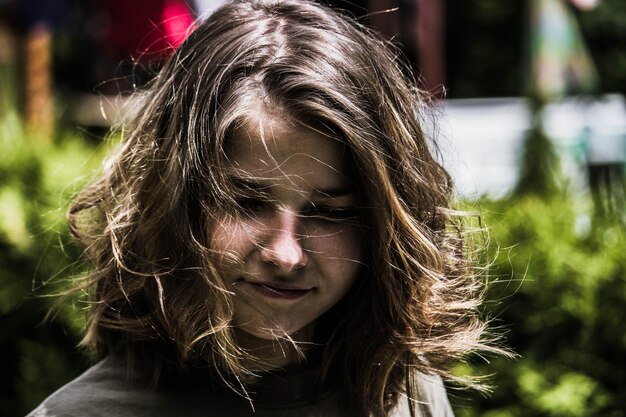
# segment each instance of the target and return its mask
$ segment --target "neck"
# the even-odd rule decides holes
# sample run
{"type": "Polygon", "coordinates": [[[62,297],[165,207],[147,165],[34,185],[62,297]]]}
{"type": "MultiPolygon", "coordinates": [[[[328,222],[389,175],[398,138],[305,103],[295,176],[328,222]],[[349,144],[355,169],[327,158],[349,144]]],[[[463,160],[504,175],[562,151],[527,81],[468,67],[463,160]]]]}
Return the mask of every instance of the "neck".
{"type": "Polygon", "coordinates": [[[267,339],[258,337],[241,330],[236,330],[235,335],[238,345],[247,351],[250,355],[256,359],[253,367],[261,371],[268,371],[277,369],[290,370],[296,370],[307,366],[308,360],[311,352],[315,349],[316,345],[312,342],[314,326],[308,326],[288,337],[267,339]]]}

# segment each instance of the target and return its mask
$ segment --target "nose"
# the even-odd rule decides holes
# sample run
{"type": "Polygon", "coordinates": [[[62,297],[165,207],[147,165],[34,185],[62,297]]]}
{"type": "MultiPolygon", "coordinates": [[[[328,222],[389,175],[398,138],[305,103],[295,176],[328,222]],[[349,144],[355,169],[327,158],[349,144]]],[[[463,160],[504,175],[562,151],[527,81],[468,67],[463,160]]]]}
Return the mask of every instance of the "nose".
{"type": "Polygon", "coordinates": [[[260,249],[260,256],[262,261],[273,265],[283,272],[288,273],[302,268],[306,266],[308,262],[308,257],[302,246],[302,238],[297,232],[299,221],[295,213],[284,210],[280,210],[275,215],[277,220],[272,223],[271,227],[267,229],[265,239],[260,249]]]}

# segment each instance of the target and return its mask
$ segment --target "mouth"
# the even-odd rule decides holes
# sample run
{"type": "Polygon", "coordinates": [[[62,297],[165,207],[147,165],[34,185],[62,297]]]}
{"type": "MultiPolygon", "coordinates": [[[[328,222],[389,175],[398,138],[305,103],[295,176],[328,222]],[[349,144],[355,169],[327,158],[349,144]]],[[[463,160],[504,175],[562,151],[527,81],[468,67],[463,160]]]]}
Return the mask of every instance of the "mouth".
{"type": "Polygon", "coordinates": [[[295,300],[303,297],[312,292],[315,288],[302,288],[294,286],[273,284],[257,282],[244,281],[250,286],[259,294],[265,297],[277,299],[295,300]]]}

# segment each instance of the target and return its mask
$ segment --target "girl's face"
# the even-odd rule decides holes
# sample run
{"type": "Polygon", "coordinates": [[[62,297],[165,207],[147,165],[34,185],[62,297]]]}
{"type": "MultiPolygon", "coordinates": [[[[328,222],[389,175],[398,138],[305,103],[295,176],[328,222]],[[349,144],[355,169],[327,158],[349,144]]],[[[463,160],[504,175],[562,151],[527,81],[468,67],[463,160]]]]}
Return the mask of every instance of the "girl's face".
{"type": "Polygon", "coordinates": [[[288,335],[297,340],[310,340],[316,320],[344,297],[357,279],[361,255],[361,232],[358,209],[359,203],[354,183],[351,179],[344,147],[340,142],[279,118],[271,118],[263,123],[248,123],[237,130],[227,149],[229,161],[228,174],[236,187],[240,212],[236,215],[225,214],[214,223],[211,236],[212,248],[221,254],[219,266],[234,297],[234,318],[236,329],[252,336],[268,340],[288,335]]]}

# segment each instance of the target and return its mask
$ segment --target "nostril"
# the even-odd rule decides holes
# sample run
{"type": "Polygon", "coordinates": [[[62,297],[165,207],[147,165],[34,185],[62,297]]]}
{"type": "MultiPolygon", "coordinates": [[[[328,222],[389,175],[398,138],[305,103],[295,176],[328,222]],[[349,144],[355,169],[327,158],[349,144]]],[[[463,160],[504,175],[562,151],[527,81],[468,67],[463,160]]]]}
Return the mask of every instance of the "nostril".
{"type": "Polygon", "coordinates": [[[292,234],[282,231],[265,245],[261,246],[260,250],[261,254],[261,260],[274,265],[280,269],[286,272],[302,268],[307,264],[307,256],[301,245],[300,239],[292,234]]]}

